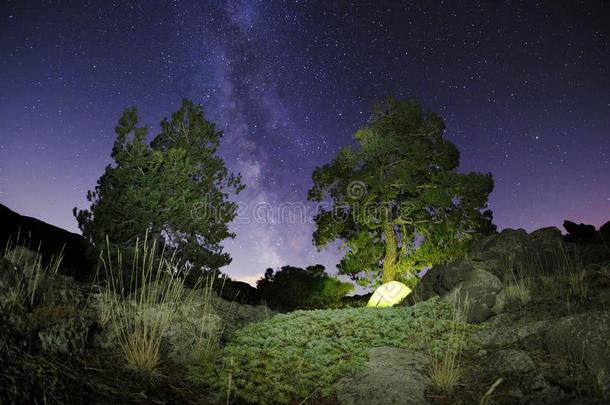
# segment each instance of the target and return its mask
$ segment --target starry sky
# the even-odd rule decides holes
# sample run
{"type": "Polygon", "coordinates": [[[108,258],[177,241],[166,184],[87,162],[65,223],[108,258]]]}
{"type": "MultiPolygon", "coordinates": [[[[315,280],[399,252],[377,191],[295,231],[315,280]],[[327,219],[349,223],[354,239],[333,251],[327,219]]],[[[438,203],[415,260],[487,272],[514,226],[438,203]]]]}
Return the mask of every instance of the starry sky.
{"type": "Polygon", "coordinates": [[[417,96],[427,108],[441,114],[447,122],[447,136],[462,152],[461,171],[493,172],[496,185],[490,201],[498,228],[560,226],[565,218],[598,226],[610,218],[610,5],[600,1],[495,1],[482,3],[467,1],[182,1],[2,1],[0,8],[0,202],[17,211],[78,232],[71,208],[88,206],[85,197],[109,162],[116,121],[124,107],[137,105],[142,120],[155,135],[160,119],[177,109],[184,96],[203,106],[207,117],[225,131],[221,153],[230,169],[242,173],[248,188],[238,196],[240,215],[232,226],[238,238],[224,242],[234,261],[224,271],[234,278],[252,282],[269,266],[323,264],[332,271],[339,258],[335,245],[318,253],[311,243],[312,225],[307,221],[282,221],[274,214],[281,203],[305,203],[313,168],[331,160],[341,146],[352,142],[352,133],[364,124],[375,101],[388,96],[417,96]],[[261,219],[260,208],[272,214],[261,219]]]}

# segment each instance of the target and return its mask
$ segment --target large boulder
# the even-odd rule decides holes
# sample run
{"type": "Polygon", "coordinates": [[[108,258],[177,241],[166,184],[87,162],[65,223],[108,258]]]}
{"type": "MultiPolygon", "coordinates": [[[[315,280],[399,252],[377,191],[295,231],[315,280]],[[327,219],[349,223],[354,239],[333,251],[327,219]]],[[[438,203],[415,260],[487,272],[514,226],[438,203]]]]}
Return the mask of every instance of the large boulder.
{"type": "Polygon", "coordinates": [[[58,311],[61,315],[52,315],[57,317],[48,319],[44,326],[39,327],[37,333],[38,341],[40,348],[43,352],[58,354],[82,354],[88,343],[91,329],[93,322],[91,319],[78,313],[72,313],[68,312],[62,317],[61,311],[64,311],[64,307],[60,307],[56,308],[50,307],[49,311],[58,311]]]}
{"type": "Polygon", "coordinates": [[[473,262],[484,263],[487,269],[497,275],[505,271],[506,264],[509,257],[523,257],[533,252],[527,233],[524,229],[505,229],[498,234],[488,236],[475,245],[468,256],[473,262]]]}
{"type": "Polygon", "coordinates": [[[491,355],[489,361],[493,368],[497,369],[499,373],[526,373],[535,369],[535,364],[531,357],[525,352],[521,350],[509,349],[501,350],[491,355]]]}
{"type": "Polygon", "coordinates": [[[601,389],[606,394],[610,394],[610,311],[593,311],[564,317],[553,322],[546,333],[544,338],[547,348],[552,352],[566,353],[574,362],[583,362],[597,379],[601,389]]]}
{"type": "Polygon", "coordinates": [[[566,242],[583,243],[599,242],[599,237],[595,228],[593,225],[585,224],[582,223],[578,224],[568,220],[565,220],[563,225],[566,230],[567,234],[564,238],[566,242]]]}
{"type": "Polygon", "coordinates": [[[528,244],[536,249],[536,253],[538,257],[543,259],[548,256],[556,254],[558,250],[563,249],[563,236],[560,230],[556,227],[545,227],[534,231],[528,235],[528,244]]]}
{"type": "Polygon", "coordinates": [[[424,354],[416,351],[387,347],[377,347],[369,349],[369,359],[365,369],[354,376],[341,378],[335,386],[339,403],[346,405],[393,404],[408,404],[419,405],[428,403],[424,395],[425,388],[430,383],[426,373],[429,360],[424,354]]]}
{"type": "Polygon", "coordinates": [[[496,297],[502,286],[500,279],[490,272],[480,267],[478,263],[467,259],[463,259],[450,265],[433,266],[422,279],[417,293],[424,299],[437,295],[458,304],[466,310],[464,315],[467,322],[483,322],[493,315],[492,309],[496,302],[496,297]]]}
{"type": "Polygon", "coordinates": [[[445,299],[458,304],[464,311],[464,321],[471,323],[478,323],[486,320],[493,315],[492,309],[495,305],[496,301],[496,297],[502,286],[501,281],[494,275],[484,270],[475,268],[474,270],[466,274],[465,278],[460,284],[450,291],[444,298],[445,299]]]}

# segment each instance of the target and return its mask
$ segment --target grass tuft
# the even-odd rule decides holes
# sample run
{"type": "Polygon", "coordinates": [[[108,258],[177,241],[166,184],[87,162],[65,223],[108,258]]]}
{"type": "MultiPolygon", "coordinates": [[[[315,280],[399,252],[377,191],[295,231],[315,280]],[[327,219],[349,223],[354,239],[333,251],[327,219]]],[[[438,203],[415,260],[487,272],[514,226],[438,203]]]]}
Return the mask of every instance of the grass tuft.
{"type": "Polygon", "coordinates": [[[446,345],[441,345],[429,339],[424,340],[429,354],[431,358],[431,363],[428,372],[431,384],[435,389],[443,391],[450,391],[457,385],[463,376],[464,372],[461,363],[461,356],[465,343],[467,325],[465,322],[465,315],[468,310],[468,296],[467,294],[462,305],[459,301],[459,294],[455,294],[454,299],[451,321],[445,337],[446,345]]]}
{"type": "MultiPolygon", "coordinates": [[[[17,245],[13,247],[10,239],[4,249],[4,258],[15,264],[21,266],[22,271],[17,274],[16,285],[11,291],[12,295],[11,300],[13,306],[28,306],[33,307],[35,303],[37,295],[44,281],[48,276],[57,274],[61,266],[63,258],[63,253],[51,257],[48,263],[44,265],[40,245],[35,252],[27,247],[17,245]]],[[[16,239],[19,240],[19,234],[16,239]]]]}
{"type": "Polygon", "coordinates": [[[181,306],[189,300],[190,294],[185,289],[180,277],[182,270],[175,267],[170,259],[165,259],[163,251],[159,251],[156,241],[151,242],[146,236],[142,243],[137,242],[133,257],[130,282],[126,286],[123,269],[122,256],[119,250],[114,256],[109,247],[101,259],[106,275],[106,284],[101,293],[100,310],[101,318],[112,325],[124,358],[128,365],[140,372],[151,375],[160,364],[162,340],[181,306]]]}

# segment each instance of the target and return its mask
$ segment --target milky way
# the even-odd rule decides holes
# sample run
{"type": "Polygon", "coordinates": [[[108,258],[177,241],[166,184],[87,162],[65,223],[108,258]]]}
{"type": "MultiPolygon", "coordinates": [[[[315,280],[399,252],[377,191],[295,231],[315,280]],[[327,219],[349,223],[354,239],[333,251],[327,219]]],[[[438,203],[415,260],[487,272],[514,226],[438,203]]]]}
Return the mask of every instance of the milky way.
{"type": "Polygon", "coordinates": [[[447,136],[462,151],[462,171],[492,172],[497,183],[490,202],[499,228],[557,226],[566,218],[598,225],[610,218],[610,31],[606,20],[610,7],[600,2],[492,2],[484,7],[470,2],[302,2],[238,1],[54,2],[8,1],[0,5],[0,201],[14,209],[76,232],[71,207],[86,207],[85,195],[108,164],[116,120],[125,106],[137,105],[143,122],[155,133],[160,119],[177,108],[182,97],[192,98],[225,133],[221,152],[231,170],[242,173],[248,188],[238,196],[240,216],[232,226],[238,237],[224,244],[235,260],[225,270],[233,277],[253,281],[268,267],[321,263],[333,270],[338,256],[335,246],[318,253],[311,243],[312,225],[298,217],[288,221],[280,215],[281,203],[305,203],[313,168],[330,160],[341,146],[350,143],[353,131],[365,123],[373,103],[387,95],[418,97],[425,106],[446,118],[447,136]]]}

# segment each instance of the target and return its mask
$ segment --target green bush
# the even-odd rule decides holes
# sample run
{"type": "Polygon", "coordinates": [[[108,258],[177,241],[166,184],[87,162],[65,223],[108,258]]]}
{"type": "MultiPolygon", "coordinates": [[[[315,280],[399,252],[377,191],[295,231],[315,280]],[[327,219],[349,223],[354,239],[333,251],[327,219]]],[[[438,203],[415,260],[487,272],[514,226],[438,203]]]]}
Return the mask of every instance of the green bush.
{"type": "Polygon", "coordinates": [[[330,310],[297,311],[287,314],[280,314],[264,322],[252,324],[237,332],[233,339],[224,349],[215,367],[208,363],[203,363],[193,371],[195,378],[248,402],[264,404],[271,403],[297,403],[313,394],[322,396],[332,394],[332,384],[342,375],[359,370],[367,360],[367,352],[370,347],[387,346],[406,348],[422,348],[425,342],[443,350],[454,343],[451,338],[453,311],[450,304],[435,298],[411,307],[389,308],[351,308],[330,310]]]}

